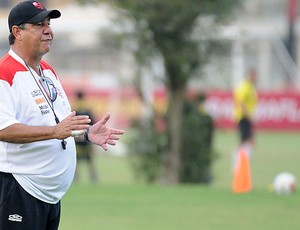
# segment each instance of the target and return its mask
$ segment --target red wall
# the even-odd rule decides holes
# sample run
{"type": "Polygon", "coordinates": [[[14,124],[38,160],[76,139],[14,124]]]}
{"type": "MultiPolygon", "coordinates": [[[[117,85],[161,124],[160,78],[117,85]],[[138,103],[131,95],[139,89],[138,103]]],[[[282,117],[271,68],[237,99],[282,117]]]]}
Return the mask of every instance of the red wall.
{"type": "MultiPolygon", "coordinates": [[[[256,127],[260,129],[283,130],[300,130],[300,93],[292,91],[287,91],[285,92],[259,92],[259,101],[257,110],[255,114],[256,127]]],[[[206,108],[209,112],[214,118],[216,123],[216,126],[222,128],[233,128],[234,126],[232,119],[232,93],[229,91],[217,91],[215,92],[210,92],[207,97],[206,104],[206,108]]]]}
{"type": "MultiPolygon", "coordinates": [[[[259,92],[259,101],[257,110],[255,116],[256,126],[258,129],[279,130],[300,130],[300,92],[290,91],[286,91],[284,92],[259,92]]],[[[136,93],[132,88],[128,89],[124,88],[119,90],[107,90],[103,91],[95,90],[87,90],[87,106],[93,110],[97,117],[101,117],[107,112],[111,113],[115,123],[119,126],[128,126],[131,119],[140,117],[142,113],[142,109],[141,102],[136,93]]],[[[232,129],[234,125],[232,118],[232,95],[231,91],[212,91],[207,94],[205,106],[208,112],[211,114],[215,121],[216,127],[232,129]]],[[[167,95],[164,89],[154,91],[154,106],[157,112],[164,113],[166,112],[167,102],[167,95]]],[[[75,109],[76,102],[74,96],[74,91],[69,88],[68,92],[71,103],[75,109]]]]}

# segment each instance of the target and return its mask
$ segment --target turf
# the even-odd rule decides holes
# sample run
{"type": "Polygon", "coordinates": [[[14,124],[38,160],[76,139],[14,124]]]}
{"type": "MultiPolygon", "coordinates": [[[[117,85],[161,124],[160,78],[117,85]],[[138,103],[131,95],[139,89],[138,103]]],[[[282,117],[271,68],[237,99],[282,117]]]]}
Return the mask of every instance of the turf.
{"type": "MultiPolygon", "coordinates": [[[[269,191],[268,186],[279,171],[290,171],[300,178],[300,171],[299,164],[300,156],[298,152],[299,140],[298,133],[273,133],[261,132],[257,134],[255,150],[251,160],[251,169],[253,185],[252,193],[236,195],[231,192],[231,155],[235,148],[236,140],[235,133],[219,131],[215,135],[214,143],[218,156],[213,166],[214,180],[210,186],[188,185],[172,186],[148,185],[134,182],[130,168],[126,157],[118,157],[108,154],[97,155],[96,161],[100,175],[100,182],[95,184],[90,183],[86,174],[82,176],[81,181],[74,182],[67,194],[62,201],[62,216],[60,230],[96,230],[129,229],[133,230],[148,229],[175,229],[232,230],[250,230],[256,229],[269,230],[279,230],[300,229],[299,212],[300,192],[287,196],[279,196],[269,191]]],[[[83,166],[82,171],[86,171],[83,166]]]]}

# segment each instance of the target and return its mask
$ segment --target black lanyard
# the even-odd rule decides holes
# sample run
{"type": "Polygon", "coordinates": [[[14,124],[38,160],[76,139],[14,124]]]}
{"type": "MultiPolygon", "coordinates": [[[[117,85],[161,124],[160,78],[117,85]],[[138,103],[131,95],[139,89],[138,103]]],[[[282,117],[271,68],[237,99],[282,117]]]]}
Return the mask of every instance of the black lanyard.
{"type": "MultiPolygon", "coordinates": [[[[41,78],[44,83],[43,85],[38,83],[38,82],[34,76],[34,75],[32,72],[30,67],[24,62],[26,66],[34,80],[37,85],[42,93],[47,103],[51,109],[53,113],[55,120],[55,121],[57,125],[60,121],[55,112],[53,102],[54,102],[56,98],[56,96],[54,100],[51,98],[51,94],[49,84],[46,79],[47,79],[44,75],[42,69],[39,67],[41,78]],[[47,90],[46,88],[47,86],[47,90]]],[[[66,148],[67,143],[64,139],[61,141],[61,145],[64,151],[66,148]]],[[[55,87],[54,85],[53,83],[53,87],[55,87]]]]}

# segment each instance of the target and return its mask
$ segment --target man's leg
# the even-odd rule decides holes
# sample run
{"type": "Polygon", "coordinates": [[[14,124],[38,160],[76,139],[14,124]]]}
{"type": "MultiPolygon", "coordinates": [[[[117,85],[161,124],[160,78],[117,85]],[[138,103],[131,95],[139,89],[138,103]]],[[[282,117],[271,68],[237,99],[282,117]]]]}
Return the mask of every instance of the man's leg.
{"type": "Polygon", "coordinates": [[[11,230],[57,230],[59,222],[60,214],[60,203],[54,205],[43,202],[35,198],[26,192],[18,183],[11,174],[3,173],[0,172],[0,229],[11,230]]]}

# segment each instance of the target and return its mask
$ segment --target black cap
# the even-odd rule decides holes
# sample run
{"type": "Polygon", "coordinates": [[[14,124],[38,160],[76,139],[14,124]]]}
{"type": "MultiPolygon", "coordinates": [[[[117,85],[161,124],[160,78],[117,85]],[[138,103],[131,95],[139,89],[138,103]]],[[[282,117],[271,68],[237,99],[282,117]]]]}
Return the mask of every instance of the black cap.
{"type": "Polygon", "coordinates": [[[8,21],[9,28],[10,32],[12,31],[12,27],[15,25],[19,26],[20,25],[24,23],[37,23],[43,21],[46,17],[53,18],[59,18],[61,15],[60,11],[56,10],[47,10],[40,2],[36,1],[23,1],[25,2],[21,2],[12,9],[9,14],[8,21]]]}

